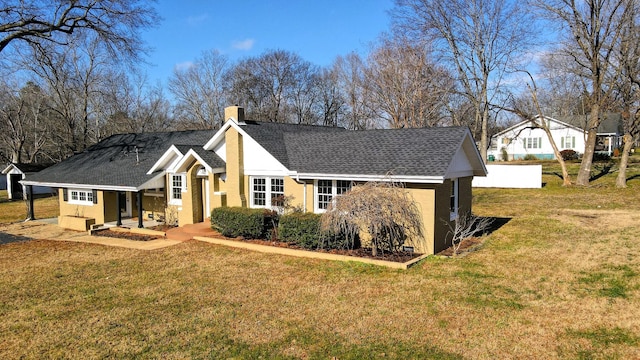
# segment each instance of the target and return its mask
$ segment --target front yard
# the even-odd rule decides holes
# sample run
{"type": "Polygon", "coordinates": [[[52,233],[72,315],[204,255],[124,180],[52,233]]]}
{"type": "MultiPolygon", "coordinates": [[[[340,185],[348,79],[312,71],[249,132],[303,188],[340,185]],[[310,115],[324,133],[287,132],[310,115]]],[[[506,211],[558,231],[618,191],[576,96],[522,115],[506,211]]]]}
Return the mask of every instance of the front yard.
{"type": "MultiPolygon", "coordinates": [[[[141,251],[87,244],[38,240],[0,245],[0,358],[8,358],[292,358],[349,359],[372,358],[428,358],[449,359],[478,358],[640,358],[640,166],[633,164],[628,189],[614,189],[615,173],[602,176],[588,188],[561,188],[554,163],[544,163],[546,187],[538,190],[475,189],[474,210],[477,215],[505,218],[506,224],[486,238],[483,248],[464,257],[449,259],[432,257],[406,271],[359,264],[295,258],[231,249],[194,241],[154,251],[141,251]]],[[[9,203],[0,203],[0,213],[4,214],[9,203]]]]}

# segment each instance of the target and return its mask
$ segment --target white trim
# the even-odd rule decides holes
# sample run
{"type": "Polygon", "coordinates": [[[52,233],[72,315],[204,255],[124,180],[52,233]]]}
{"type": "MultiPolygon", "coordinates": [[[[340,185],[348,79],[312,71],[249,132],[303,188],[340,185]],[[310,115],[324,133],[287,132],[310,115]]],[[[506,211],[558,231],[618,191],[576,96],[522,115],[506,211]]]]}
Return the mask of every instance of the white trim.
{"type": "Polygon", "coordinates": [[[327,181],[331,181],[331,192],[330,196],[331,196],[330,202],[332,202],[337,196],[341,196],[337,192],[337,181],[350,181],[350,187],[353,187],[353,180],[335,179],[316,179],[313,184],[314,188],[314,196],[313,203],[314,213],[324,213],[328,209],[323,209],[319,208],[319,204],[318,195],[319,197],[318,188],[318,180],[327,181]]]}
{"type": "Polygon", "coordinates": [[[179,158],[183,156],[183,154],[179,151],[175,145],[171,145],[165,152],[153,165],[149,170],[146,175],[150,175],[164,164],[169,160],[169,156],[173,154],[179,158]]]}
{"type": "MultiPolygon", "coordinates": [[[[451,221],[455,220],[458,216],[459,212],[459,182],[457,178],[453,179],[451,179],[452,188],[454,200],[454,208],[452,212],[450,207],[450,219],[451,221]]],[[[451,202],[450,200],[449,204],[451,207],[451,202]]],[[[451,195],[450,193],[450,199],[451,197],[452,193],[451,195]]]]}
{"type": "Polygon", "coordinates": [[[59,183],[46,182],[42,182],[23,180],[20,182],[24,185],[41,186],[51,187],[56,188],[67,188],[88,189],[92,189],[104,191],[125,191],[136,192],[140,189],[130,186],[111,186],[88,184],[59,183]]]}
{"type": "Polygon", "coordinates": [[[340,174],[330,174],[308,173],[297,173],[293,172],[288,175],[297,180],[301,179],[322,180],[347,180],[359,182],[380,181],[385,182],[389,182],[393,181],[397,182],[414,183],[421,183],[442,184],[446,178],[439,176],[408,176],[384,175],[340,174]]]}
{"type": "Polygon", "coordinates": [[[249,189],[250,197],[249,208],[262,208],[271,209],[275,207],[270,201],[273,199],[271,187],[272,185],[272,180],[282,180],[282,184],[283,190],[282,194],[285,195],[286,193],[284,187],[284,177],[280,176],[249,176],[249,189]],[[254,187],[253,180],[256,179],[265,179],[265,205],[254,205],[254,187]]]}
{"type": "Polygon", "coordinates": [[[189,156],[193,156],[196,160],[200,162],[201,165],[205,167],[205,169],[209,172],[213,172],[213,168],[208,164],[192,149],[190,149],[187,153],[183,155],[181,159],[172,167],[172,170],[179,171],[184,166],[186,162],[189,158],[189,156]]]}
{"type": "Polygon", "coordinates": [[[67,203],[77,205],[90,206],[94,206],[93,190],[81,189],[75,188],[67,189],[67,203]],[[79,198],[84,196],[84,201],[79,198]],[[74,199],[74,192],[76,196],[75,195],[76,199],[74,199]]]}

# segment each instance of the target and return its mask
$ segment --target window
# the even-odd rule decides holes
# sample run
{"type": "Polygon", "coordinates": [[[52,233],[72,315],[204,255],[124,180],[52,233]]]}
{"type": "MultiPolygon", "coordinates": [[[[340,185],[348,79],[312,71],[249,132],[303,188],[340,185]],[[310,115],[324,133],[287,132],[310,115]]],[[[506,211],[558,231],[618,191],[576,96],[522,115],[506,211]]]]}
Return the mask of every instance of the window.
{"type": "Polygon", "coordinates": [[[458,179],[452,179],[451,182],[450,205],[450,220],[453,220],[457,218],[458,214],[459,201],[458,197],[459,187],[458,179]]]}
{"type": "Polygon", "coordinates": [[[566,149],[571,149],[575,148],[575,136],[567,136],[561,138],[561,148],[566,149]]]}
{"type": "Polygon", "coordinates": [[[542,147],[542,139],[541,137],[537,137],[535,138],[524,138],[523,141],[523,147],[527,149],[538,149],[542,147]]]}
{"type": "Polygon", "coordinates": [[[256,208],[264,207],[269,208],[276,206],[281,206],[284,194],[284,179],[277,177],[251,177],[251,207],[256,208]]]}
{"type": "Polygon", "coordinates": [[[323,212],[327,210],[330,204],[334,197],[339,196],[347,192],[351,189],[352,185],[352,181],[338,180],[317,180],[315,187],[316,196],[315,207],[316,212],[323,212]]]}
{"type": "Polygon", "coordinates": [[[91,190],[69,189],[68,191],[69,195],[68,202],[72,204],[85,205],[92,205],[97,202],[97,200],[94,195],[94,192],[91,190]]]}
{"type": "Polygon", "coordinates": [[[182,201],[182,193],[186,191],[186,178],[185,174],[170,174],[170,204],[177,205],[181,205],[182,201]]]}

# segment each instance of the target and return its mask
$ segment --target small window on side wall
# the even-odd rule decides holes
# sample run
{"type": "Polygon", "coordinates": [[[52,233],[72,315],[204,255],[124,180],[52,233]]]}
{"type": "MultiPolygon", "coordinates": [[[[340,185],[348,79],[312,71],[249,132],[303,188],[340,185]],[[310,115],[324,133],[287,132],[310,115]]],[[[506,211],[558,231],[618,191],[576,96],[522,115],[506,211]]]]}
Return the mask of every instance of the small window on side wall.
{"type": "Polygon", "coordinates": [[[452,179],[451,181],[450,204],[450,220],[454,220],[456,219],[458,215],[459,201],[459,183],[458,179],[452,179]]]}

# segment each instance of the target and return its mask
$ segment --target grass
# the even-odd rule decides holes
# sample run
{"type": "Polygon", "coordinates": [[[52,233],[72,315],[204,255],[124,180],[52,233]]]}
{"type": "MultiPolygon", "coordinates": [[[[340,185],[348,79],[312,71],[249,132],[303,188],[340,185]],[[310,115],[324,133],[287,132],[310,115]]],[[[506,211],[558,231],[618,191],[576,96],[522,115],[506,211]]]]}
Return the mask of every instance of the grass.
{"type": "MultiPolygon", "coordinates": [[[[0,190],[0,224],[12,223],[25,220],[27,215],[27,202],[18,200],[14,201],[8,200],[7,190],[0,190]]],[[[58,199],[56,195],[51,197],[45,197],[35,198],[34,201],[35,214],[36,218],[46,218],[57,217],[59,213],[58,199]]]]}
{"type": "MultiPolygon", "coordinates": [[[[603,175],[586,188],[562,188],[553,163],[543,163],[545,187],[535,190],[476,189],[473,208],[477,215],[507,217],[507,223],[487,237],[482,249],[463,257],[448,259],[432,257],[405,272],[368,265],[293,258],[225,248],[192,241],[154,252],[40,240],[0,245],[0,358],[157,358],[306,359],[415,358],[436,359],[555,358],[615,359],[640,358],[640,242],[640,177],[632,178],[627,189],[614,188],[615,172],[603,175]]],[[[640,167],[634,162],[629,177],[640,175],[640,167]]],[[[577,164],[571,164],[570,171],[577,174],[577,164]]],[[[1,203],[1,213],[12,203],[1,203]]]]}

